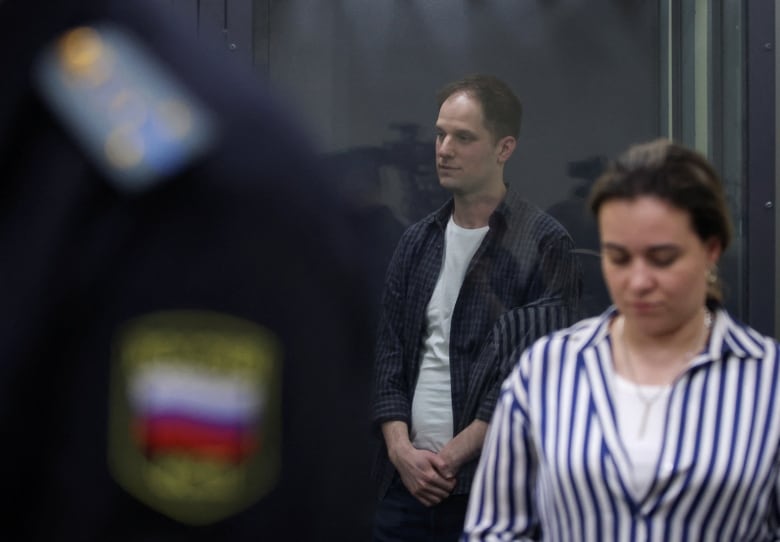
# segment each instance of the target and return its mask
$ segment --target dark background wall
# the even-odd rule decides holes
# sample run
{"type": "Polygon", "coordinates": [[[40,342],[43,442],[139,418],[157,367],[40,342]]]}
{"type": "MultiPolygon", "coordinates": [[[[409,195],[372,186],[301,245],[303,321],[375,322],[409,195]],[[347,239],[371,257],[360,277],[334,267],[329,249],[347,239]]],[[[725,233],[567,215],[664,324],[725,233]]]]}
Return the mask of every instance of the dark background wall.
{"type": "MultiPolygon", "coordinates": [[[[584,251],[597,250],[595,226],[583,208],[588,186],[598,173],[605,157],[612,157],[631,143],[659,136],[661,79],[659,3],[646,0],[545,0],[532,1],[442,0],[408,1],[393,0],[167,0],[172,12],[228,61],[248,62],[289,100],[336,171],[339,183],[380,221],[387,259],[403,227],[439,206],[447,196],[439,189],[434,170],[433,127],[438,113],[434,94],[443,84],[473,72],[489,72],[507,81],[522,99],[525,110],[518,147],[506,169],[506,179],[514,189],[561,220],[584,251]]],[[[593,313],[607,305],[596,256],[582,255],[593,313]]]]}
{"type": "Polygon", "coordinates": [[[471,72],[490,72],[508,81],[526,105],[518,150],[507,168],[507,180],[521,186],[528,198],[545,207],[568,195],[573,184],[567,173],[567,163],[595,155],[616,153],[628,143],[658,135],[659,100],[658,19],[656,2],[633,0],[504,1],[428,0],[424,2],[344,0],[285,0],[273,2],[270,17],[270,79],[299,103],[325,151],[338,151],[366,145],[380,146],[395,135],[389,126],[400,121],[420,125],[419,139],[431,143],[437,110],[433,95],[442,84],[471,72]]]}
{"type": "MultiPolygon", "coordinates": [[[[659,20],[657,2],[638,0],[484,1],[465,0],[383,1],[343,0],[281,0],[270,2],[264,24],[254,34],[268,42],[266,71],[271,82],[294,101],[322,150],[343,166],[345,184],[358,192],[386,203],[402,226],[432,210],[447,196],[438,191],[433,164],[433,129],[437,113],[435,93],[444,83],[472,72],[489,72],[509,82],[526,107],[518,147],[506,170],[506,180],[538,206],[553,209],[584,249],[596,249],[595,230],[582,208],[588,183],[598,172],[599,156],[613,156],[629,144],[659,135],[659,20]]],[[[598,289],[598,264],[592,257],[586,260],[588,288],[598,289]]]]}

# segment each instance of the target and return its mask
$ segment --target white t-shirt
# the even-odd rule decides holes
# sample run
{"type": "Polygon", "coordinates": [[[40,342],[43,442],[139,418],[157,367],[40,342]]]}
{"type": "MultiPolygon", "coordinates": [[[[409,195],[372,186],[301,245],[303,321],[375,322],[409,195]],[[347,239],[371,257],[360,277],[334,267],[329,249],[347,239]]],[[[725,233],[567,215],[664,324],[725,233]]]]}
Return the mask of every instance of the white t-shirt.
{"type": "Polygon", "coordinates": [[[644,496],[650,488],[659,461],[664,432],[665,418],[672,385],[637,385],[615,373],[615,403],[618,419],[618,428],[634,469],[633,478],[634,489],[637,496],[644,496]],[[645,414],[645,404],[639,397],[638,386],[643,397],[652,401],[645,414]],[[641,434],[644,416],[646,416],[644,433],[641,434]]]}
{"type": "Polygon", "coordinates": [[[427,326],[420,369],[413,398],[411,437],[413,445],[417,448],[438,452],[453,436],[453,421],[449,356],[449,343],[452,313],[469,264],[488,231],[488,226],[472,229],[462,228],[450,217],[445,234],[444,261],[439,277],[427,309],[427,326]]]}

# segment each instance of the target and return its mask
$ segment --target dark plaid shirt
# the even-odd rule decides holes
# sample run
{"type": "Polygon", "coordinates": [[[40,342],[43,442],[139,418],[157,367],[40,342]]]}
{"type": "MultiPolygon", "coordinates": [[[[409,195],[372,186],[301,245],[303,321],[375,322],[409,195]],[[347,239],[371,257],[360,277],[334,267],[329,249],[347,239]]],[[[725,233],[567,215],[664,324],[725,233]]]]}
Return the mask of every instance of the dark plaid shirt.
{"type": "MultiPolygon", "coordinates": [[[[450,337],[450,360],[453,427],[456,435],[477,418],[489,422],[506,367],[512,364],[505,360],[514,349],[513,338],[529,340],[575,321],[581,286],[581,274],[571,238],[557,221],[510,190],[489,219],[489,230],[470,263],[452,314],[450,337]],[[540,310],[546,315],[539,324],[528,328],[528,317],[540,310]],[[511,309],[521,309],[514,317],[497,323],[499,317],[511,309]]],[[[408,228],[401,239],[388,269],[377,345],[373,421],[377,431],[387,421],[404,421],[411,428],[411,405],[420,366],[424,335],[427,327],[426,309],[438,279],[443,260],[446,225],[454,207],[451,200],[441,208],[408,228]]],[[[375,472],[383,496],[392,479],[394,470],[383,445],[378,454],[375,472]]],[[[454,493],[468,493],[474,464],[461,469],[454,493]]]]}

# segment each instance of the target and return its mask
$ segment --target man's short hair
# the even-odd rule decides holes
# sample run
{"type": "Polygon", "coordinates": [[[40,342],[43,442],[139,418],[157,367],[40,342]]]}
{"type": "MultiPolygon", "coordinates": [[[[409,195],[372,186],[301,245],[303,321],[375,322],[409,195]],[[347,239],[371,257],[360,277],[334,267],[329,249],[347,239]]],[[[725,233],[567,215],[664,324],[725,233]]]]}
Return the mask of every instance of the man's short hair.
{"type": "Polygon", "coordinates": [[[439,108],[453,94],[464,93],[478,101],[482,107],[485,126],[493,135],[496,141],[506,136],[518,138],[522,114],[522,103],[506,83],[491,75],[479,74],[474,74],[446,85],[436,94],[439,108]]]}

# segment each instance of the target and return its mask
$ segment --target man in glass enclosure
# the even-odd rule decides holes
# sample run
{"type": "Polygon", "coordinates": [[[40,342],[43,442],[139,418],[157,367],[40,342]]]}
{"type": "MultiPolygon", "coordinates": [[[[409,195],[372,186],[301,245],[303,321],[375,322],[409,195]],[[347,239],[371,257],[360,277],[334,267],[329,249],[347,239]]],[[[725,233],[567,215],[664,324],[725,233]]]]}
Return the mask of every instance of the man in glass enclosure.
{"type": "Polygon", "coordinates": [[[375,541],[456,540],[462,529],[470,484],[501,381],[508,371],[508,352],[544,333],[571,324],[576,318],[582,279],[570,236],[558,222],[522,198],[522,186],[506,184],[503,170],[516,145],[523,106],[507,84],[489,75],[473,75],[447,85],[438,93],[439,114],[436,123],[436,164],[440,184],[453,195],[443,207],[408,228],[399,243],[387,272],[376,355],[373,424],[384,440],[375,467],[380,493],[374,527],[375,541]]]}

